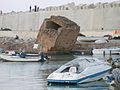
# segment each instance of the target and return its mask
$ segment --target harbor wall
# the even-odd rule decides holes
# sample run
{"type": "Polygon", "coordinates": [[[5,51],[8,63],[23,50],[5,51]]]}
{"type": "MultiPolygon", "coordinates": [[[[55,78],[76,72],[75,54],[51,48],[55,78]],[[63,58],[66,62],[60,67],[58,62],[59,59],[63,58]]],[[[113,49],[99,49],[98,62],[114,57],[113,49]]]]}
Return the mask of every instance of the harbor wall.
{"type": "Polygon", "coordinates": [[[110,34],[112,30],[120,30],[120,2],[114,2],[110,3],[100,3],[87,5],[85,4],[75,5],[74,3],[70,3],[65,5],[51,7],[47,7],[36,12],[34,12],[34,10],[30,12],[29,11],[23,12],[13,12],[0,14],[0,28],[8,28],[13,30],[11,31],[24,32],[38,32],[39,29],[45,18],[49,18],[51,15],[60,16],[64,16],[73,21],[77,23],[80,27],[80,32],[83,34],[90,36],[102,36],[106,34],[110,34]]]}

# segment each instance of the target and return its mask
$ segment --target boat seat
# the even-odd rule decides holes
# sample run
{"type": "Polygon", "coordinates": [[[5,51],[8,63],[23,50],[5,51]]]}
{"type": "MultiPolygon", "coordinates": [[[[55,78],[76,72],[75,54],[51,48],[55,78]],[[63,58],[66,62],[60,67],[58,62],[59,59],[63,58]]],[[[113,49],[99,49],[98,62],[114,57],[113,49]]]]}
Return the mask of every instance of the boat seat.
{"type": "Polygon", "coordinates": [[[77,72],[77,68],[75,67],[70,67],[69,72],[76,73],[77,72]]]}

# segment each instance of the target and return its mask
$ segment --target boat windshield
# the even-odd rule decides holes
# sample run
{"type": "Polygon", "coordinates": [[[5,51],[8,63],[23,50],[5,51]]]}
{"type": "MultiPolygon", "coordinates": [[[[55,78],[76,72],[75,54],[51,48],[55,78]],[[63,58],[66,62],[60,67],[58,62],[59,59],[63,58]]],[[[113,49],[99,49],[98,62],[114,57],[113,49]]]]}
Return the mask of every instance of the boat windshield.
{"type": "Polygon", "coordinates": [[[62,70],[61,69],[61,73],[70,72],[75,73],[79,73],[83,71],[84,69],[84,68],[78,65],[74,66],[67,67],[62,70]]]}
{"type": "Polygon", "coordinates": [[[59,68],[56,72],[66,73],[65,72],[76,72],[76,73],[80,73],[85,70],[84,69],[86,69],[87,67],[94,66],[94,65],[97,65],[103,63],[101,61],[98,60],[93,58],[77,58],[69,62],[59,68]],[[75,69],[75,67],[77,68],[75,69]],[[72,69],[71,68],[72,68],[72,69]],[[71,70],[70,69],[71,69],[71,70]]]}
{"type": "Polygon", "coordinates": [[[62,73],[69,72],[70,67],[68,67],[64,69],[60,72],[62,73]]]}

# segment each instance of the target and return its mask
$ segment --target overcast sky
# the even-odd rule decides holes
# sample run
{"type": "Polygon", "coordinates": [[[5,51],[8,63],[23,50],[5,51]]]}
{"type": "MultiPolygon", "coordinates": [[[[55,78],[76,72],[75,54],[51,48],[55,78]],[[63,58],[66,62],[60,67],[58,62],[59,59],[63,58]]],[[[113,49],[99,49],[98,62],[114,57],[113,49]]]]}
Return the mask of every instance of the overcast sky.
{"type": "Polygon", "coordinates": [[[36,5],[40,7],[41,8],[47,7],[50,6],[57,6],[66,4],[71,2],[75,2],[76,5],[80,4],[91,3],[103,2],[107,2],[120,1],[120,0],[0,0],[0,10],[4,11],[2,12],[6,12],[17,11],[15,12],[21,11],[25,11],[29,10],[29,9],[30,4],[34,9],[34,5],[36,5]]]}

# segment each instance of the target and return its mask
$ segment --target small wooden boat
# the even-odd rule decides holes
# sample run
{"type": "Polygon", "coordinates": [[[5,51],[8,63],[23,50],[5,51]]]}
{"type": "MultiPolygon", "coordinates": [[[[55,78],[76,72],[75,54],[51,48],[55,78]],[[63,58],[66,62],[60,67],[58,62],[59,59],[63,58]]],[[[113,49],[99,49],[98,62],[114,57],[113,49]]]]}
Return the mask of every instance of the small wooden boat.
{"type": "Polygon", "coordinates": [[[36,62],[40,61],[43,62],[47,60],[45,57],[44,60],[40,58],[42,57],[40,56],[35,56],[37,57],[33,56],[35,57],[29,56],[25,56],[27,57],[23,58],[18,55],[14,55],[4,54],[0,54],[0,58],[4,61],[17,62],[36,62]]]}

